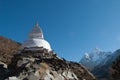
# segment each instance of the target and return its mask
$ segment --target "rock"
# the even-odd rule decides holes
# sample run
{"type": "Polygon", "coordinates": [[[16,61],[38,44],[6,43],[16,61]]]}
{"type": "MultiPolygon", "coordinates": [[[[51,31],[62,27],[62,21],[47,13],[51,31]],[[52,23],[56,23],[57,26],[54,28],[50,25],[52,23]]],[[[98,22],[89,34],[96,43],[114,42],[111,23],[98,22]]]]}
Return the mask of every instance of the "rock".
{"type": "Polygon", "coordinates": [[[35,73],[31,73],[24,79],[27,80],[39,80],[39,78],[38,77],[33,74],[35,73]]]}
{"type": "Polygon", "coordinates": [[[13,76],[14,77],[9,77],[9,79],[7,80],[21,80],[17,78],[13,76]]]}
{"type": "Polygon", "coordinates": [[[5,63],[1,62],[0,63],[0,80],[3,80],[7,77],[8,73],[7,65],[5,63]]]}

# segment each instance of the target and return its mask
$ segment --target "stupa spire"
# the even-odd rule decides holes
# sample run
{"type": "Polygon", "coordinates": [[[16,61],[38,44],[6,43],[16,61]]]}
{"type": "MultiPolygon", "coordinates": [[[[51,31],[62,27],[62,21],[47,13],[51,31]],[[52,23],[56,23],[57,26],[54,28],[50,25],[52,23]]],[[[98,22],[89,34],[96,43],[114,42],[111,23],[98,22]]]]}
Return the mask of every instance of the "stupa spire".
{"type": "Polygon", "coordinates": [[[36,22],[35,26],[39,26],[38,22],[36,22]]]}
{"type": "Polygon", "coordinates": [[[38,21],[30,32],[29,35],[30,38],[44,38],[43,35],[43,33],[40,27],[39,26],[38,21]]]}

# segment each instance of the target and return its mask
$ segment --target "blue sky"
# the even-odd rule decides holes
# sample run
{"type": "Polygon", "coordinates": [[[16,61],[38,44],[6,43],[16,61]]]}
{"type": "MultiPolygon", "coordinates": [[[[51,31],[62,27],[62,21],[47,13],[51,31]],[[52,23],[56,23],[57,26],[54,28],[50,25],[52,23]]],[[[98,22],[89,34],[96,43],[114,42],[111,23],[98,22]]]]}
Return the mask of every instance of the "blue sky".
{"type": "Polygon", "coordinates": [[[43,30],[45,39],[48,40],[51,45],[51,46],[60,57],[64,57],[65,59],[75,61],[79,61],[85,52],[90,52],[93,48],[98,47],[105,51],[115,51],[116,49],[120,49],[120,0],[0,0],[0,35],[10,38],[21,43],[27,39],[27,35],[28,33],[32,28],[37,21],[43,30]]]}

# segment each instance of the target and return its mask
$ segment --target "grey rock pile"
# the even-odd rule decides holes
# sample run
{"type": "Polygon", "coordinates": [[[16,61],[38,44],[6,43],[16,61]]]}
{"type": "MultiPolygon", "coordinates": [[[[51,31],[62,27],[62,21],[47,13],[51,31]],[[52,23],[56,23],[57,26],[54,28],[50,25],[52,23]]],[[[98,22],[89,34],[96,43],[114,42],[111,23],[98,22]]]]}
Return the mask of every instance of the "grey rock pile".
{"type": "Polygon", "coordinates": [[[7,67],[4,72],[7,72],[3,75],[6,77],[2,77],[1,80],[95,80],[95,77],[85,68],[80,64],[75,62],[71,62],[64,59],[60,58],[52,51],[47,51],[46,49],[38,50],[24,50],[24,48],[21,52],[20,50],[19,53],[14,55],[13,59],[12,57],[12,62],[8,65],[8,69],[7,67]]]}

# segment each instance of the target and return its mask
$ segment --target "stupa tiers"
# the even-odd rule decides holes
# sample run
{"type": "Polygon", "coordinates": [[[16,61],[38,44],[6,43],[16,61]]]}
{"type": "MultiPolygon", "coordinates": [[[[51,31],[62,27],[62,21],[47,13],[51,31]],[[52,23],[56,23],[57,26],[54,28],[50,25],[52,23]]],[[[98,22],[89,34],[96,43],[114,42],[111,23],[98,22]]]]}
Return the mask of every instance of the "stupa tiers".
{"type": "Polygon", "coordinates": [[[31,31],[28,36],[28,38],[22,45],[22,49],[26,49],[24,48],[31,50],[35,50],[40,48],[44,48],[48,50],[49,51],[51,51],[51,48],[49,43],[45,40],[44,39],[43,33],[38,24],[37,22],[34,27],[31,31]]]}

